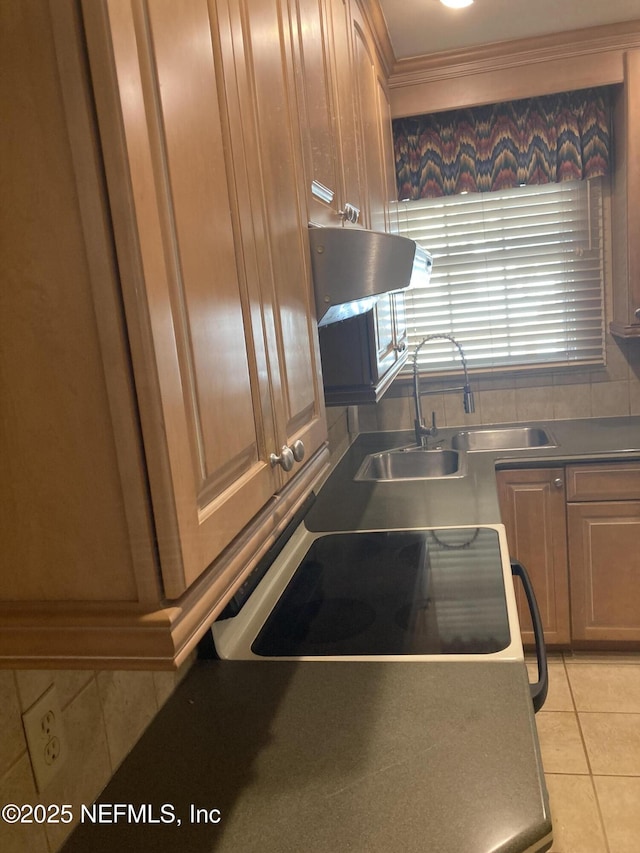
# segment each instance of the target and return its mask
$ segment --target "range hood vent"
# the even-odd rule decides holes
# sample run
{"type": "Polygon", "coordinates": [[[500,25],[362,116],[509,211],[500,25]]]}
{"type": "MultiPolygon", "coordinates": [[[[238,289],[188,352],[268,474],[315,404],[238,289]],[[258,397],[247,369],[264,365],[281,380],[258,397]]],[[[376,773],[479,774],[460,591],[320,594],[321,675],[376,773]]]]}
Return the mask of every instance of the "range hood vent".
{"type": "Polygon", "coordinates": [[[368,310],[381,294],[410,287],[417,251],[419,258],[419,266],[428,266],[430,272],[431,258],[413,240],[397,235],[352,228],[336,227],[311,227],[309,231],[317,317],[319,326],[343,320],[368,310]]]}

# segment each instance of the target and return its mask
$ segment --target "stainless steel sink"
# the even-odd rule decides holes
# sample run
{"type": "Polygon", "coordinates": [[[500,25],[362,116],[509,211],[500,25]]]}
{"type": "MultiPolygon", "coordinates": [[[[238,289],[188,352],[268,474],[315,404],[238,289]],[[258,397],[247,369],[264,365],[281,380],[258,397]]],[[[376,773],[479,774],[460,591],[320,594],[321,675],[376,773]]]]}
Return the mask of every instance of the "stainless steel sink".
{"type": "Polygon", "coordinates": [[[555,442],[547,431],[538,427],[507,427],[499,428],[471,430],[458,433],[452,438],[451,445],[453,449],[468,451],[492,451],[526,449],[548,446],[556,446],[555,442]]]}
{"type": "Polygon", "coordinates": [[[386,451],[368,455],[355,476],[355,480],[364,481],[422,480],[464,476],[464,456],[453,450],[406,448],[386,451]]]}

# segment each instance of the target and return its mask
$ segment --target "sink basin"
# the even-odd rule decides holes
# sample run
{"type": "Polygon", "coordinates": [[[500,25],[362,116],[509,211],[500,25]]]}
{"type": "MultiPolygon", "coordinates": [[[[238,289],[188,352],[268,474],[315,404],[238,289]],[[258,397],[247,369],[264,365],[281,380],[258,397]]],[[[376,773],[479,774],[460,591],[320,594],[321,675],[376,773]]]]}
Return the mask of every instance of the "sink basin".
{"type": "Polygon", "coordinates": [[[469,451],[490,451],[527,449],[548,446],[556,446],[554,441],[546,430],[536,427],[508,427],[500,428],[471,430],[458,433],[452,438],[451,445],[453,449],[469,451]]]}
{"type": "Polygon", "coordinates": [[[355,476],[355,480],[366,481],[422,480],[464,476],[462,458],[456,449],[450,450],[409,448],[392,450],[368,455],[355,476]]]}

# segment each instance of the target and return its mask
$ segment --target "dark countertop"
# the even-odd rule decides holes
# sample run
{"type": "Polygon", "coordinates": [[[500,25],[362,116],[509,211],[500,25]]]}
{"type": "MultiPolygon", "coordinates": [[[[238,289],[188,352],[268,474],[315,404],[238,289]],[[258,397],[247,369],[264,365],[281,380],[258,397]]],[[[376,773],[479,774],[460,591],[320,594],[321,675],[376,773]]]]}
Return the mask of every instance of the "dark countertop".
{"type": "MultiPolygon", "coordinates": [[[[351,446],[320,491],[315,504],[305,519],[306,526],[313,532],[368,529],[377,530],[430,526],[500,524],[501,518],[498,502],[495,469],[501,467],[525,467],[529,465],[560,465],[571,462],[621,460],[640,457],[640,416],[540,422],[528,424],[547,430],[555,440],[556,446],[511,450],[466,453],[466,476],[416,481],[372,482],[355,481],[354,477],[367,454],[410,445],[415,441],[412,431],[362,433],[351,446]]],[[[455,434],[463,428],[446,428],[439,431],[436,442],[446,448],[455,434]]],[[[497,424],[499,428],[524,424],[497,424]]],[[[480,425],[469,429],[486,429],[480,425]]]]}
{"type": "Polygon", "coordinates": [[[79,826],[64,847],[64,853],[134,850],[138,853],[237,851],[326,853],[330,851],[468,853],[514,853],[547,848],[543,841],[551,828],[524,666],[517,663],[232,662],[198,662],[118,771],[97,802],[151,804],[157,819],[162,804],[171,804],[182,825],[118,823],[79,826]],[[206,825],[190,823],[190,803],[199,809],[220,810],[220,823],[206,825]]]}
{"type": "MultiPolygon", "coordinates": [[[[548,849],[551,826],[525,667],[521,662],[479,660],[475,662],[198,662],[113,778],[98,802],[148,804],[157,822],[161,804],[170,804],[182,825],[115,823],[79,826],[64,847],[65,853],[135,850],[144,853],[228,851],[294,853],[428,851],[435,853],[510,853],[548,849]],[[190,823],[189,807],[220,811],[220,823],[207,825],[190,823]]],[[[551,431],[558,446],[521,451],[467,453],[467,476],[458,479],[395,483],[354,483],[354,476],[366,454],[412,443],[411,432],[361,434],[325,484],[305,521],[311,531],[385,529],[427,526],[500,524],[495,467],[565,463],[576,461],[640,458],[640,417],[536,423],[551,431]]],[[[445,445],[457,430],[445,429],[438,437],[445,445]]]]}

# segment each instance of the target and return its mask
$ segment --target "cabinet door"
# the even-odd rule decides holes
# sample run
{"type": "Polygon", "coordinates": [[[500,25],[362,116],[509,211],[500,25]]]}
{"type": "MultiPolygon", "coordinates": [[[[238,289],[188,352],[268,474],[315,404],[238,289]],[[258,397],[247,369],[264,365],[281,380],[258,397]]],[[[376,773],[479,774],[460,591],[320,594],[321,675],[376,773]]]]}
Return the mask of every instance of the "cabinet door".
{"type": "Polygon", "coordinates": [[[569,555],[571,578],[571,618],[573,639],[580,641],[640,641],[640,554],[637,547],[640,536],[640,501],[608,501],[568,505],[568,520],[569,555]]]}
{"type": "Polygon", "coordinates": [[[397,202],[398,196],[395,169],[395,162],[390,105],[386,85],[382,75],[378,72],[376,77],[377,89],[377,98],[379,122],[381,169],[381,175],[383,194],[383,209],[385,225],[385,230],[392,233],[399,233],[399,223],[398,218],[399,210],[397,202]]]}
{"type": "MultiPolygon", "coordinates": [[[[530,575],[541,614],[546,642],[550,644],[566,644],[570,641],[568,572],[566,542],[566,520],[563,469],[549,469],[506,470],[497,472],[498,490],[502,518],[505,525],[511,557],[521,560],[530,575]]],[[[517,584],[516,592],[523,642],[534,643],[531,621],[523,590],[517,584]]]]}
{"type": "Polygon", "coordinates": [[[309,218],[315,225],[337,225],[340,220],[338,214],[343,202],[341,188],[342,176],[339,169],[339,131],[334,100],[333,79],[333,56],[331,30],[331,20],[324,0],[295,0],[292,19],[298,88],[300,117],[305,141],[305,158],[306,184],[309,197],[309,218]]]}
{"type": "MultiPolygon", "coordinates": [[[[268,369],[262,323],[252,310],[251,266],[244,264],[227,121],[220,107],[219,48],[207,0],[155,0],[151,3],[108,0],[102,3],[85,2],[84,14],[140,408],[165,593],[170,599],[179,596],[212,562],[276,491],[280,482],[267,457],[276,444],[269,405],[268,369]]],[[[243,156],[239,146],[233,150],[235,161],[243,156]]]]}
{"type": "MultiPolygon", "coordinates": [[[[227,101],[233,114],[232,139],[242,138],[245,156],[243,165],[249,203],[242,221],[243,232],[250,232],[249,244],[257,246],[257,265],[266,334],[268,368],[271,387],[277,449],[301,440],[307,461],[327,439],[317,328],[311,280],[305,183],[294,74],[293,41],[295,29],[286,0],[222,0],[217,4],[223,47],[227,101]]],[[[298,474],[300,462],[287,475],[280,471],[283,484],[298,474]]]]}
{"type": "Polygon", "coordinates": [[[376,384],[392,371],[394,377],[400,367],[398,361],[406,361],[405,353],[407,346],[407,331],[404,293],[387,293],[378,300],[371,314],[371,337],[375,347],[371,352],[373,360],[371,374],[376,384]]]}
{"type": "Polygon", "coordinates": [[[358,96],[355,84],[354,64],[352,38],[352,24],[349,0],[327,0],[327,6],[330,12],[330,26],[334,56],[333,70],[334,74],[334,89],[340,153],[340,167],[342,175],[343,201],[361,210],[364,206],[363,191],[364,181],[358,135],[359,130],[357,116],[358,96]]]}
{"type": "Polygon", "coordinates": [[[364,221],[367,227],[380,231],[386,231],[386,177],[383,165],[383,154],[381,148],[381,124],[379,94],[379,85],[375,57],[360,13],[355,4],[353,9],[354,81],[358,95],[358,108],[357,112],[359,121],[358,133],[366,192],[364,200],[364,221]]]}
{"type": "Polygon", "coordinates": [[[299,113],[305,146],[305,165],[310,221],[316,225],[336,225],[343,221],[347,228],[352,220],[342,218],[342,212],[348,204],[360,210],[362,197],[355,108],[356,91],[354,87],[350,9],[348,0],[292,0],[292,30],[294,38],[294,55],[298,88],[299,113]]]}
{"type": "Polygon", "coordinates": [[[613,218],[612,239],[613,261],[613,319],[611,323],[611,332],[619,337],[640,338],[640,242],[637,237],[640,230],[640,211],[637,200],[640,189],[640,47],[624,51],[624,85],[619,87],[614,97],[613,131],[616,142],[615,168],[613,175],[612,214],[613,218]]]}
{"type": "Polygon", "coordinates": [[[375,382],[382,378],[393,366],[397,358],[397,352],[395,348],[394,318],[392,298],[391,294],[385,294],[377,300],[375,307],[370,316],[373,327],[371,339],[375,342],[371,352],[374,362],[371,372],[375,382]]]}
{"type": "Polygon", "coordinates": [[[394,318],[394,331],[396,351],[400,354],[405,351],[407,347],[408,331],[407,323],[405,294],[401,292],[392,293],[392,298],[394,318]]]}

